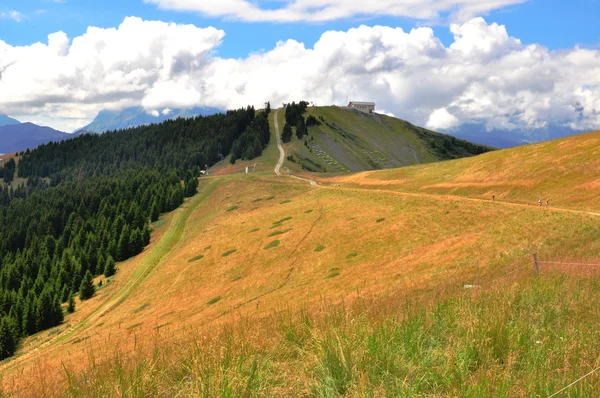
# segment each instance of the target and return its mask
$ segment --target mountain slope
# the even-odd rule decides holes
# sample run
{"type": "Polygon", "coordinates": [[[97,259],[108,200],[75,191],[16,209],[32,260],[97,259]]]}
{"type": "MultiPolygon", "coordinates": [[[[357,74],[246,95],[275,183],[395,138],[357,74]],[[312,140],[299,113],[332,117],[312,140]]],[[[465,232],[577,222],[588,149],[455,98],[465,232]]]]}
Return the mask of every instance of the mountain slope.
{"type": "Polygon", "coordinates": [[[43,144],[53,141],[61,141],[72,137],[70,134],[58,131],[48,127],[39,126],[31,123],[24,123],[5,126],[0,126],[0,153],[8,153],[25,150],[29,148],[31,149],[43,144]]]}
{"type": "MultiPolygon", "coordinates": [[[[399,119],[377,114],[370,116],[357,111],[336,107],[309,107],[304,117],[313,116],[322,124],[309,128],[309,136],[302,140],[295,138],[286,146],[286,156],[292,156],[295,161],[287,161],[284,166],[294,170],[304,169],[309,171],[346,172],[391,168],[470,156],[490,151],[492,148],[472,143],[415,126],[399,119]]],[[[280,129],[285,125],[285,113],[280,111],[279,118],[280,129]]]]}
{"type": "MultiPolygon", "coordinates": [[[[569,323],[556,316],[555,301],[547,305],[547,294],[532,302],[520,295],[516,305],[482,313],[492,320],[475,328],[468,323],[482,311],[462,311],[454,319],[427,315],[423,334],[438,333],[425,345],[412,325],[397,321],[411,314],[420,314],[429,299],[444,315],[446,294],[458,291],[467,294],[465,302],[477,302],[488,296],[488,280],[516,271],[507,285],[521,285],[523,276],[532,274],[531,252],[551,261],[559,256],[590,259],[600,252],[598,217],[600,202],[591,200],[585,212],[565,201],[560,208],[540,209],[523,201],[544,185],[552,195],[573,193],[587,183],[591,192],[598,179],[600,134],[595,133],[542,144],[489,153],[466,159],[325,179],[317,187],[282,175],[263,174],[214,176],[200,180],[199,194],[187,200],[184,206],[154,224],[153,244],[141,254],[119,265],[117,276],[106,279],[94,299],[77,303],[76,313],[67,315],[64,325],[28,338],[15,358],[0,365],[6,384],[15,376],[17,385],[33,380],[28,387],[43,391],[42,378],[27,377],[41,368],[56,379],[57,390],[72,386],[71,395],[98,396],[103,391],[160,391],[171,397],[205,377],[212,396],[230,385],[236,370],[243,374],[238,382],[257,395],[286,396],[332,386],[331,373],[353,388],[364,387],[383,392],[400,379],[399,391],[418,378],[410,371],[416,365],[392,350],[377,350],[378,344],[407,347],[408,357],[428,362],[419,372],[430,376],[426,386],[410,385],[416,393],[468,396],[482,379],[495,387],[499,378],[506,380],[505,390],[517,395],[541,378],[563,386],[562,377],[575,380],[580,369],[565,369],[565,360],[578,364],[577,349],[549,350],[542,344],[563,334],[550,332],[569,323]],[[215,347],[215,353],[200,361],[170,361],[171,366],[189,369],[155,385],[170,367],[155,368],[157,357],[170,359],[170,353],[201,353],[215,347]],[[492,337],[450,339],[447,350],[440,353],[442,337],[454,334],[462,320],[467,330],[483,330],[492,337]],[[513,308],[528,309],[523,333],[507,331],[513,308]],[[351,340],[338,325],[353,325],[364,319],[364,339],[351,340]],[[463,344],[461,354],[472,360],[460,368],[462,378],[456,378],[455,346],[463,344]],[[491,202],[488,189],[495,184],[512,193],[491,202]],[[374,372],[357,374],[355,369],[377,360],[374,372]],[[383,333],[375,334],[372,327],[391,315],[383,333]],[[322,319],[334,329],[316,329],[312,316],[322,319]],[[389,338],[399,325],[406,326],[410,334],[389,338]],[[449,371],[441,374],[442,365],[430,366],[436,354],[449,371]],[[509,358],[522,366],[505,366],[498,361],[509,358]],[[260,384],[247,381],[257,371],[261,375],[260,384]],[[147,366],[154,369],[141,377],[135,372],[147,366]],[[113,369],[128,377],[108,377],[113,369]],[[300,311],[303,315],[300,323],[290,321],[300,311]],[[386,366],[394,372],[386,384],[386,366]],[[253,355],[257,350],[265,354],[264,360],[253,355]],[[465,290],[476,283],[481,290],[465,290]],[[540,313],[544,324],[537,324],[540,313]],[[70,371],[50,372],[56,368],[70,371]]],[[[594,361],[597,356],[597,333],[576,339],[594,361]]],[[[422,146],[423,157],[432,149],[422,146]]],[[[346,135],[350,127],[340,127],[346,135]]],[[[563,299],[570,290],[558,294],[563,299]]]]}
{"type": "Polygon", "coordinates": [[[131,107],[120,111],[102,110],[90,124],[78,130],[96,133],[102,133],[108,131],[140,126],[155,123],[159,123],[163,121],[180,117],[187,118],[200,115],[205,116],[221,112],[213,108],[203,108],[181,109],[168,110],[152,115],[148,111],[141,107],[131,107]]]}
{"type": "Polygon", "coordinates": [[[20,124],[20,121],[19,121],[4,114],[0,114],[0,126],[4,126],[20,124]]]}

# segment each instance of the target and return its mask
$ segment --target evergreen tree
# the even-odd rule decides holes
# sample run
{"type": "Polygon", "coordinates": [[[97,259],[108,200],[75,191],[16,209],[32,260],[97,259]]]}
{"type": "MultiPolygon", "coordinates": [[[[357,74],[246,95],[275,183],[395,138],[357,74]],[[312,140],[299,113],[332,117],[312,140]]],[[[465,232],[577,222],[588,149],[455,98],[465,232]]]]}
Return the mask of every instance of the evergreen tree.
{"type": "Polygon", "coordinates": [[[73,293],[72,292],[69,294],[68,301],[68,305],[67,309],[68,313],[72,313],[75,312],[75,301],[73,293]]]}
{"type": "Polygon", "coordinates": [[[104,269],[104,276],[107,277],[113,276],[116,272],[115,262],[112,256],[109,255],[107,258],[104,269]]]}
{"type": "Polygon", "coordinates": [[[150,220],[151,222],[155,222],[159,219],[160,213],[159,207],[158,206],[156,201],[157,200],[153,201],[150,213],[150,220]]]}
{"type": "Polygon", "coordinates": [[[92,274],[88,271],[85,275],[82,281],[80,286],[79,293],[80,300],[86,300],[94,296],[95,291],[95,287],[93,283],[93,279],[92,274]]]}
{"type": "Polygon", "coordinates": [[[12,320],[8,317],[5,316],[0,318],[0,360],[2,360],[13,355],[16,350],[18,341],[18,337],[16,331],[15,326],[12,320]]]}
{"type": "Polygon", "coordinates": [[[304,116],[300,116],[299,115],[298,120],[296,127],[296,134],[299,139],[302,139],[306,134],[307,136],[308,132],[305,122],[304,116]]]}
{"type": "Polygon", "coordinates": [[[282,135],[281,138],[284,143],[286,143],[290,142],[292,137],[293,133],[291,126],[287,123],[286,123],[283,129],[282,135]]]}
{"type": "Polygon", "coordinates": [[[185,181],[185,185],[184,189],[185,193],[185,197],[190,197],[194,196],[197,192],[198,184],[198,179],[195,177],[191,176],[185,181]]]}
{"type": "Polygon", "coordinates": [[[236,163],[237,159],[236,153],[234,152],[232,152],[230,159],[230,164],[232,164],[232,165],[236,163]]]}

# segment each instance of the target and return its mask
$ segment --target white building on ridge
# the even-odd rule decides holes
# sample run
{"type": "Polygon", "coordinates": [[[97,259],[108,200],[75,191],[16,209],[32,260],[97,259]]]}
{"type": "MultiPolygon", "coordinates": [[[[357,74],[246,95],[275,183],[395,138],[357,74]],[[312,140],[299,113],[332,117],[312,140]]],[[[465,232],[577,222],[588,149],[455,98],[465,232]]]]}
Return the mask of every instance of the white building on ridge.
{"type": "Polygon", "coordinates": [[[375,110],[376,104],[373,102],[363,102],[353,101],[348,104],[348,108],[356,109],[356,110],[369,114],[373,114],[375,110]]]}

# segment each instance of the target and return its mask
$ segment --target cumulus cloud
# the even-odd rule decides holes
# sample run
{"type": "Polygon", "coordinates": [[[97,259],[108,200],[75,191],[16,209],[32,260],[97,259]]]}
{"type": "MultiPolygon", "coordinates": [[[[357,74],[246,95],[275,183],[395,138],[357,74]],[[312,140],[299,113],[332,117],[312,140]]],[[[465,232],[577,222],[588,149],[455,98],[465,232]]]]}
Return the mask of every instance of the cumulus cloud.
{"type": "Polygon", "coordinates": [[[426,126],[428,128],[436,130],[443,129],[450,129],[458,125],[461,122],[445,108],[440,108],[433,111],[430,115],[427,121],[426,126]]]}
{"type": "Polygon", "coordinates": [[[273,7],[273,1],[225,0],[145,0],[146,3],[155,4],[161,8],[172,10],[197,12],[210,17],[222,17],[247,21],[302,22],[311,21],[315,22],[328,21],[359,16],[386,16],[405,17],[423,20],[438,20],[447,18],[464,21],[476,15],[481,15],[493,10],[516,4],[522,3],[528,0],[380,0],[368,2],[353,0],[283,0],[279,2],[279,7],[273,7]]]}
{"type": "Polygon", "coordinates": [[[0,19],[10,19],[16,22],[22,22],[25,18],[25,16],[21,13],[20,12],[15,10],[10,10],[12,11],[0,12],[0,19]]]}
{"type": "Polygon", "coordinates": [[[261,106],[267,100],[277,107],[283,102],[304,99],[320,105],[346,104],[351,100],[376,101],[379,108],[417,124],[440,129],[449,128],[463,122],[484,121],[488,127],[509,129],[542,127],[547,123],[556,123],[579,129],[600,129],[600,50],[576,48],[555,52],[537,44],[525,44],[508,34],[505,27],[479,18],[449,26],[454,38],[452,45],[444,46],[429,27],[420,27],[407,32],[399,28],[362,26],[344,32],[326,31],[312,49],[294,40],[279,42],[271,50],[239,59],[221,58],[215,52],[226,34],[218,29],[126,18],[119,27],[108,29],[90,27],[84,35],[70,39],[62,31],[50,35],[46,44],[38,43],[24,47],[14,47],[0,41],[0,113],[54,118],[65,124],[92,118],[100,110],[142,105],[150,113],[195,106],[208,106],[226,109],[250,104],[261,106]]]}

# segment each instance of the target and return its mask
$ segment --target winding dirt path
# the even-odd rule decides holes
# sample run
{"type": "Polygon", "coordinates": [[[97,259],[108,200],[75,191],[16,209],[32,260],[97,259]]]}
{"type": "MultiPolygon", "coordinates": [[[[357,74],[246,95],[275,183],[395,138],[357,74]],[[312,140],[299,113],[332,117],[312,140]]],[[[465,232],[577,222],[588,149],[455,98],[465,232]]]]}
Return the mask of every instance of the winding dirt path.
{"type": "Polygon", "coordinates": [[[277,145],[280,152],[280,156],[277,164],[276,165],[274,170],[276,175],[280,176],[281,175],[280,170],[284,160],[285,154],[284,150],[281,144],[282,144],[280,132],[278,122],[278,117],[279,109],[277,109],[274,113],[274,126],[275,128],[277,145]]]}

